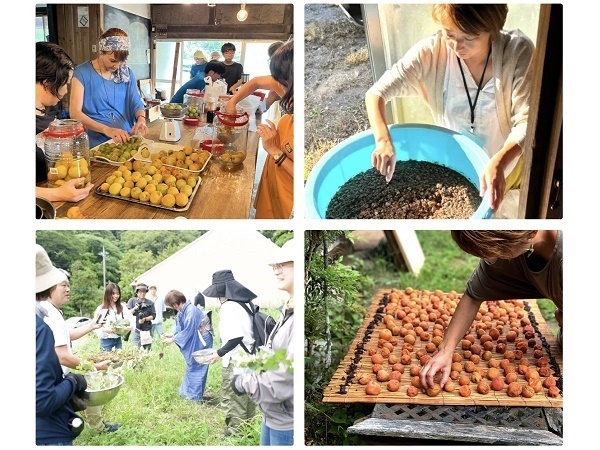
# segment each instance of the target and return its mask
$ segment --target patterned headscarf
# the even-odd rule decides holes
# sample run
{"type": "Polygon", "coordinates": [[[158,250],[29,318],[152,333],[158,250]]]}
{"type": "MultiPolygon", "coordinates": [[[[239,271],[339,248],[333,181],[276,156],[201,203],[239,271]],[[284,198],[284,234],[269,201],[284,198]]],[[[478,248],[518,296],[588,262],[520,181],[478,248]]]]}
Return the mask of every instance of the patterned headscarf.
{"type": "MultiPolygon", "coordinates": [[[[105,52],[124,51],[128,51],[130,47],[130,41],[128,36],[109,36],[99,40],[99,50],[105,52]]],[[[118,69],[111,74],[111,79],[116,83],[121,83],[128,82],[130,78],[129,73],[129,69],[126,64],[122,64],[118,69]]]]}

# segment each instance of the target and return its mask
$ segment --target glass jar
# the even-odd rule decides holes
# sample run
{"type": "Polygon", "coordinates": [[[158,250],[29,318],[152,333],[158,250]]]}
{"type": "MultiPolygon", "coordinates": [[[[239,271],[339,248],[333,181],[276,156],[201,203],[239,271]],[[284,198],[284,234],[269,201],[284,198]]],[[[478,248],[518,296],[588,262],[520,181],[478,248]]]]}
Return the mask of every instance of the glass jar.
{"type": "Polygon", "coordinates": [[[224,146],[216,148],[213,144],[213,154],[219,162],[225,166],[230,167],[241,165],[246,158],[249,122],[249,114],[245,112],[239,112],[235,114],[228,114],[223,111],[216,111],[213,123],[213,143],[222,143],[224,146]]]}
{"type": "Polygon", "coordinates": [[[75,187],[82,188],[91,181],[90,159],[89,152],[89,138],[82,123],[76,120],[66,119],[53,121],[44,133],[44,151],[48,172],[47,176],[48,182],[48,187],[53,188],[62,186],[69,180],[83,177],[84,181],[75,187]]]}

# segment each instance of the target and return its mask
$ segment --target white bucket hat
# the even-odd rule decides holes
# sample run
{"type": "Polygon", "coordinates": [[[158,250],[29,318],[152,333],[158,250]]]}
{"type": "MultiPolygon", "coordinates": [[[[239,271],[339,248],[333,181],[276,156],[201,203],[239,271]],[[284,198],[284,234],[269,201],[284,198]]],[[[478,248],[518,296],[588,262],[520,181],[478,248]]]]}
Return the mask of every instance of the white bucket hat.
{"type": "Polygon", "coordinates": [[[59,269],[54,267],[45,249],[40,245],[36,243],[36,293],[40,293],[68,279],[66,273],[59,269]]]}
{"type": "Polygon", "coordinates": [[[275,250],[271,256],[268,264],[272,265],[275,264],[279,264],[287,262],[293,262],[295,258],[294,253],[295,240],[291,239],[284,244],[281,248],[275,250]]]}

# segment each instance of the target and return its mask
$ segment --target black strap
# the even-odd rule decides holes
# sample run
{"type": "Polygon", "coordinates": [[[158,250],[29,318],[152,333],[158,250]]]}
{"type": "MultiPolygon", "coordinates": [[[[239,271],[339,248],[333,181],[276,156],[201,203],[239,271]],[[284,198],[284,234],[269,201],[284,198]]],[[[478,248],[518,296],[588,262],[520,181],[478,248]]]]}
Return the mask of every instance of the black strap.
{"type": "Polygon", "coordinates": [[[475,109],[479,94],[481,90],[483,81],[491,53],[491,46],[490,46],[485,64],[480,81],[479,82],[475,98],[473,102],[471,100],[464,73],[460,59],[457,54],[456,56],[462,77],[464,86],[467,96],[469,104],[471,115],[471,126],[470,130],[473,134],[474,130],[475,109]]]}

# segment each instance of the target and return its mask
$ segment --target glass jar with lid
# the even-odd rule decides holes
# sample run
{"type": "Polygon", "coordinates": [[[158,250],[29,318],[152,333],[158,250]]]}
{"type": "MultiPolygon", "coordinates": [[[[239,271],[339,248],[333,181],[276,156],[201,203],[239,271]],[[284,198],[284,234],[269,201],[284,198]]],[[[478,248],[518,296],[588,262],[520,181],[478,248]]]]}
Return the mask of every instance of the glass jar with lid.
{"type": "Polygon", "coordinates": [[[84,178],[83,183],[78,184],[76,188],[82,188],[91,181],[91,175],[89,149],[89,139],[84,126],[80,121],[69,119],[53,121],[44,133],[44,150],[47,168],[48,187],[53,188],[62,186],[71,179],[84,178]]]}
{"type": "Polygon", "coordinates": [[[213,123],[213,143],[222,143],[223,147],[219,147],[218,151],[212,153],[223,166],[231,167],[239,165],[246,159],[249,123],[249,114],[246,112],[238,112],[235,114],[229,114],[223,111],[216,111],[213,123]]]}

